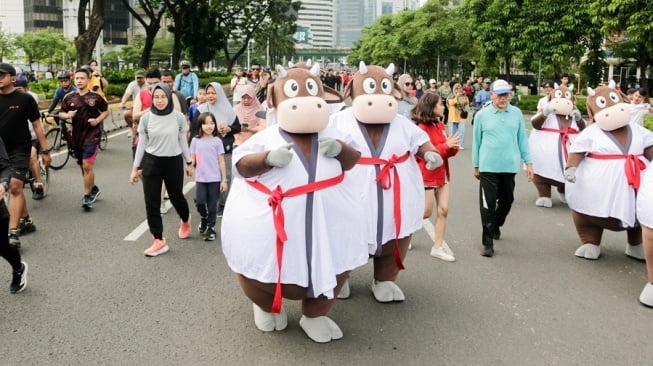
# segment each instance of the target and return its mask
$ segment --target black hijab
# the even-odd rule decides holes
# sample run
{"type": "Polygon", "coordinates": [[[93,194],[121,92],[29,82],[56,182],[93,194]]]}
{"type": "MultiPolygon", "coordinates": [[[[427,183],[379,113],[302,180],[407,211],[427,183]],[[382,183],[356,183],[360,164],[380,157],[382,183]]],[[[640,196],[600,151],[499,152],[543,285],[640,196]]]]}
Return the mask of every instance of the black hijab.
{"type": "Polygon", "coordinates": [[[174,106],[172,96],[172,92],[166,84],[159,82],[152,89],[152,96],[154,96],[154,92],[158,89],[163,90],[166,95],[168,102],[167,106],[162,110],[157,109],[153,100],[150,110],[151,113],[157,115],[168,115],[172,113],[174,109],[174,106]]]}

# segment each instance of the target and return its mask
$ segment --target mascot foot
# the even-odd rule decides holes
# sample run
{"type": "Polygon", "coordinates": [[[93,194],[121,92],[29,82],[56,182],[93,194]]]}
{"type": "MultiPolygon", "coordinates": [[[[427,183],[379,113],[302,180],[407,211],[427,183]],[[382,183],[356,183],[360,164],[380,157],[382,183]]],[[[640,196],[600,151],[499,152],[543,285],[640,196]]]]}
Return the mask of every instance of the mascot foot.
{"type": "Polygon", "coordinates": [[[535,205],[539,207],[544,207],[551,208],[552,206],[552,202],[551,198],[547,197],[540,197],[536,199],[535,205]]]}
{"type": "Polygon", "coordinates": [[[643,261],[645,260],[645,258],[642,244],[637,245],[633,245],[627,244],[627,246],[625,252],[626,255],[632,258],[643,261]]]}
{"type": "Polygon", "coordinates": [[[600,246],[592,244],[584,244],[575,251],[575,256],[587,259],[594,260],[598,259],[600,255],[600,246]]]}
{"type": "Polygon", "coordinates": [[[299,324],[309,338],[318,343],[325,343],[342,338],[343,334],[341,330],[337,324],[327,316],[321,316],[313,318],[302,315],[299,324]]]}
{"type": "Polygon", "coordinates": [[[561,202],[565,204],[567,204],[567,199],[566,201],[565,193],[560,192],[556,192],[558,193],[558,197],[561,202]]]}
{"type": "Polygon", "coordinates": [[[653,307],[653,284],[651,283],[647,283],[640,295],[639,300],[642,304],[651,307],[653,307]]]}
{"type": "Polygon", "coordinates": [[[383,303],[397,301],[397,302],[405,300],[405,296],[400,288],[392,281],[381,281],[373,280],[372,291],[374,296],[377,301],[383,303]]]}
{"type": "Polygon", "coordinates": [[[282,307],[280,314],[269,313],[264,311],[257,305],[253,303],[254,318],[256,327],[260,330],[264,332],[270,332],[275,330],[280,331],[287,327],[287,314],[282,307]]]}
{"type": "Polygon", "coordinates": [[[346,280],[341,289],[337,297],[339,299],[348,299],[350,296],[350,289],[349,282],[350,281],[346,280]]]}

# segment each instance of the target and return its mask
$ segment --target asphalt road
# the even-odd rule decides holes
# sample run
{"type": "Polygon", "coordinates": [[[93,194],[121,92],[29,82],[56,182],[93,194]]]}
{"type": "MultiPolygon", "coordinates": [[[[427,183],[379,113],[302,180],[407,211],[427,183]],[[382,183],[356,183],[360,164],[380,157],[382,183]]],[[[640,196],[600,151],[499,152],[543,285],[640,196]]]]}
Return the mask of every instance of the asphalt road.
{"type": "MultiPolygon", "coordinates": [[[[470,125],[465,150],[452,160],[451,206],[446,238],[458,260],[450,264],[428,256],[431,240],[425,229],[416,233],[403,271],[398,280],[408,299],[402,303],[378,304],[371,295],[371,263],[355,271],[351,275],[352,298],[337,302],[330,315],[344,331],[344,339],[321,345],[309,340],[298,326],[300,307],[297,302],[284,301],[290,319],[287,330],[273,334],[258,332],[253,323],[251,305],[239,288],[222,255],[219,241],[205,242],[194,232],[189,240],[176,240],[178,218],[172,209],[163,219],[171,251],[158,258],[145,258],[141,252],[151,243],[148,233],[137,235],[145,218],[142,190],[128,183],[131,155],[125,129],[116,131],[97,161],[97,182],[103,192],[91,213],[85,213],[79,206],[82,187],[78,168],[70,162],[63,170],[54,172],[50,195],[41,201],[27,200],[38,231],[22,237],[22,254],[30,266],[27,290],[14,296],[9,293],[9,266],[5,266],[0,282],[0,301],[0,365],[480,365],[653,365],[653,350],[649,340],[653,325],[653,310],[640,305],[637,299],[646,279],[644,264],[624,256],[625,233],[605,233],[601,258],[597,261],[580,260],[572,254],[579,243],[568,209],[554,199],[553,209],[535,208],[536,191],[522,173],[517,177],[516,200],[493,259],[479,256],[481,229],[477,203],[478,185],[471,170],[470,125]]],[[[192,203],[192,190],[187,196],[192,203]]]]}

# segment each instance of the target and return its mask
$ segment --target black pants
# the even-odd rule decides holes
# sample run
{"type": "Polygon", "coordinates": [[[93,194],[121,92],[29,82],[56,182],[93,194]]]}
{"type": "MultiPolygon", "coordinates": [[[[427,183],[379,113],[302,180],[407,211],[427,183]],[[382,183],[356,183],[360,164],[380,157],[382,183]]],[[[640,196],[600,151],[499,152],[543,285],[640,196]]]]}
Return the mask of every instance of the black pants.
{"type": "Polygon", "coordinates": [[[493,246],[493,234],[496,228],[503,226],[512,206],[514,199],[515,173],[486,173],[480,172],[479,204],[483,231],[482,240],[484,246],[493,246]]]}
{"type": "Polygon", "coordinates": [[[195,188],[196,190],[195,201],[198,212],[202,218],[206,218],[208,227],[214,228],[216,224],[216,219],[220,194],[220,188],[221,182],[211,182],[205,183],[201,182],[197,182],[195,188]]]}
{"type": "Polygon", "coordinates": [[[159,239],[163,239],[163,226],[160,209],[161,205],[161,197],[162,183],[165,183],[166,189],[172,205],[174,207],[182,221],[187,222],[190,214],[188,204],[183,194],[184,164],[182,156],[180,155],[172,157],[160,157],[145,153],[141,165],[143,177],[143,188],[147,219],[148,224],[150,231],[155,238],[159,239]]]}
{"type": "Polygon", "coordinates": [[[8,214],[7,209],[4,203],[0,203],[0,216],[3,218],[0,218],[0,256],[4,258],[11,266],[14,271],[20,270],[22,266],[20,253],[16,247],[10,245],[8,236],[9,228],[9,218],[8,214]]]}

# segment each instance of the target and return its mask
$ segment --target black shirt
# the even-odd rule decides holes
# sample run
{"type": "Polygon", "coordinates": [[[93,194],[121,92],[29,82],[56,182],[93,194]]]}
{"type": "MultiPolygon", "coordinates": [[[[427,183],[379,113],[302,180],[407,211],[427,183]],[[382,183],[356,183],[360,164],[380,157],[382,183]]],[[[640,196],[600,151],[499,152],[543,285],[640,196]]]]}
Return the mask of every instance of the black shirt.
{"type": "Polygon", "coordinates": [[[37,103],[30,94],[25,93],[15,90],[8,95],[0,95],[0,137],[4,142],[7,151],[12,151],[17,147],[25,145],[31,145],[31,136],[27,122],[39,120],[40,115],[37,103]]]}

